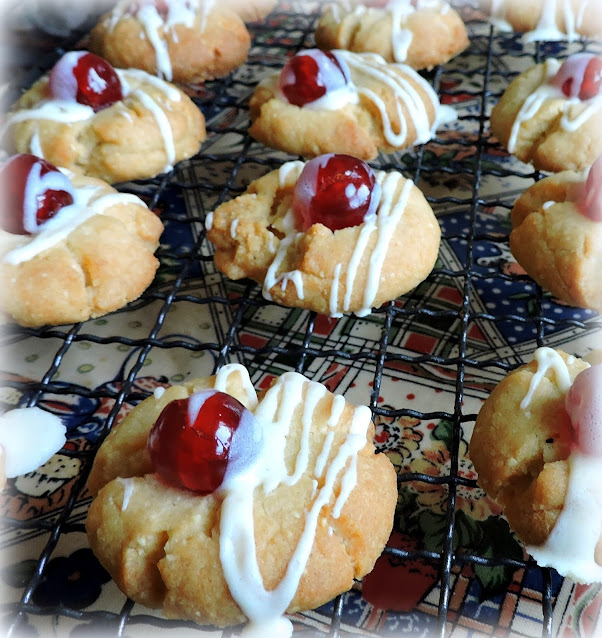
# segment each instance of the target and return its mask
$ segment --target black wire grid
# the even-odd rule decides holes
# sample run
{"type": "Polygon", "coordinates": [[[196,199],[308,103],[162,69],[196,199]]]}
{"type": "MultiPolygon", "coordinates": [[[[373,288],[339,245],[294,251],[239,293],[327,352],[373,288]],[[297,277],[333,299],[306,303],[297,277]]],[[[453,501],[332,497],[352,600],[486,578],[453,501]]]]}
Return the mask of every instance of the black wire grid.
{"type": "MultiPolygon", "coordinates": [[[[445,173],[463,182],[463,196],[436,190],[428,199],[439,214],[450,208],[466,210],[467,232],[444,232],[443,240],[463,243],[466,257],[456,270],[439,264],[423,286],[405,296],[402,303],[390,302],[371,315],[380,332],[375,347],[360,350],[341,337],[338,343],[316,338],[316,313],[297,310],[283,311],[288,319],[275,326],[268,342],[260,347],[239,341],[240,330],[251,325],[257,312],[270,307],[255,284],[228,282],[215,271],[203,224],[205,213],[244,190],[250,180],[280,166],[288,157],[276,152],[264,153],[246,133],[248,122],[247,99],[255,85],[257,67],[280,69],[284,56],[313,45],[312,35],[319,10],[280,5],[265,24],[252,25],[253,46],[248,65],[224,79],[206,84],[204,97],[195,97],[207,117],[209,138],[198,156],[180,165],[175,172],[143,183],[151,191],[150,206],[165,208],[162,218],[169,228],[189,229],[194,238],[194,247],[162,246],[158,253],[168,278],[160,279],[133,306],[153,316],[147,336],[135,339],[125,334],[103,336],[89,332],[89,323],[53,328],[31,329],[7,326],[2,338],[6,347],[35,339],[57,343],[55,354],[39,381],[25,382],[9,376],[5,385],[21,394],[20,406],[33,406],[50,396],[72,396],[113,401],[99,440],[90,450],[62,452],[82,461],[81,469],[65,506],[55,515],[41,520],[19,521],[5,517],[5,530],[45,531],[49,536],[32,577],[24,584],[21,602],[2,605],[8,636],[25,633],[30,615],[65,616],[90,623],[90,627],[121,637],[137,623],[167,628],[197,626],[141,614],[130,615],[134,603],[128,600],[119,612],[79,610],[62,605],[47,607],[34,604],[33,597],[62,534],[83,530],[83,517],[77,511],[96,449],[111,428],[124,404],[136,403],[150,393],[136,383],[153,349],[184,350],[212,355],[214,371],[231,360],[244,362],[253,376],[260,364],[277,360],[280,367],[306,372],[314,361],[343,361],[352,368],[373,370],[373,390],[367,400],[375,416],[450,420],[453,424],[450,474],[437,477],[413,473],[400,474],[398,483],[417,481],[448,486],[445,542],[439,551],[386,549],[386,553],[399,559],[424,559],[440,571],[437,636],[449,633],[454,627],[448,616],[452,567],[461,565],[524,568],[533,563],[502,555],[488,557],[454,547],[457,490],[476,487],[476,482],[459,475],[459,446],[464,429],[477,415],[464,413],[465,390],[480,379],[489,388],[538,346],[548,344],[550,335],[565,331],[576,337],[596,330],[596,319],[559,318],[546,310],[544,292],[538,287],[530,287],[528,313],[499,314],[475,307],[475,288],[484,280],[509,281],[521,287],[533,285],[529,277],[477,267],[475,248],[480,241],[507,247],[507,236],[480,231],[477,221],[480,212],[495,207],[509,210],[516,195],[488,197],[486,183],[511,176],[527,186],[542,176],[522,164],[509,164],[488,132],[489,109],[516,73],[516,65],[528,66],[550,54],[543,44],[523,47],[518,36],[499,35],[487,26],[468,20],[472,32],[470,48],[453,62],[428,74],[442,97],[472,102],[474,108],[460,118],[462,126],[471,134],[450,139],[440,134],[433,142],[412,151],[379,157],[373,166],[387,170],[396,168],[422,186],[432,175],[445,173]],[[417,370],[429,365],[450,372],[454,402],[447,411],[422,412],[406,408],[389,409],[378,404],[384,369],[392,364],[408,365],[417,370]],[[90,389],[56,378],[66,357],[77,342],[129,348],[131,353],[122,367],[119,386],[104,385],[90,389]],[[520,324],[533,331],[533,340],[522,350],[494,349],[485,356],[475,356],[469,345],[469,330],[476,320],[498,325],[505,323],[520,324]],[[394,333],[418,324],[449,322],[449,348],[442,354],[401,353],[388,347],[394,333]],[[183,301],[195,305],[215,322],[217,339],[213,342],[197,340],[191,333],[161,338],[167,319],[183,301]],[[422,294],[425,284],[445,281],[456,287],[461,297],[455,307],[440,309],[422,294]],[[470,150],[465,159],[456,159],[451,167],[438,164],[432,148],[470,150]],[[195,216],[180,206],[163,205],[173,193],[183,194],[195,216]],[[215,144],[226,137],[233,140],[233,152],[212,152],[215,144]],[[473,87],[449,88],[451,79],[463,82],[470,71],[473,87]]],[[[543,636],[552,636],[553,599],[551,570],[543,569],[543,636]]],[[[335,600],[330,628],[315,635],[341,636],[345,598],[335,600]]],[[[47,58],[43,68],[28,67],[38,75],[55,61],[47,58]]],[[[591,44],[576,43],[570,49],[593,48],[591,44]]],[[[240,631],[225,629],[223,637],[240,631]]],[[[299,635],[309,629],[297,627],[299,635]]]]}

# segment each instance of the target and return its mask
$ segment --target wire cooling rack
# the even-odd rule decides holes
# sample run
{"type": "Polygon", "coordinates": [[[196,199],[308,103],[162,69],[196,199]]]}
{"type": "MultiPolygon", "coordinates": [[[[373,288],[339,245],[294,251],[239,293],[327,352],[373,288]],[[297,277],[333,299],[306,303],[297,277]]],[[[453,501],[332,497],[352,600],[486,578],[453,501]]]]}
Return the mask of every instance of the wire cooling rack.
{"type": "MultiPolygon", "coordinates": [[[[69,438],[53,489],[48,488],[50,470],[23,483],[9,482],[2,499],[4,512],[3,547],[25,560],[4,560],[14,569],[2,572],[7,591],[2,607],[8,635],[86,634],[131,635],[156,627],[236,636],[241,628],[220,631],[164,619],[122,597],[118,605],[107,603],[105,576],[90,600],[49,595],[58,557],[75,548],[64,539],[81,538],[89,498],[84,486],[97,448],[125,409],[149,395],[155,386],[211,373],[230,360],[244,362],[258,388],[289,368],[301,371],[373,409],[381,450],[398,458],[400,500],[418,497],[426,517],[437,511],[438,535],[390,545],[381,561],[391,566],[405,565],[391,586],[394,592],[410,574],[432,572],[432,584],[412,608],[393,604],[394,612],[365,604],[355,590],[318,611],[293,616],[297,635],[490,635],[556,635],[565,619],[557,610],[573,593],[554,572],[533,566],[512,540],[492,547],[476,530],[461,505],[479,491],[464,448],[481,401],[506,372],[529,358],[536,346],[567,344],[583,355],[599,327],[595,313],[560,306],[520,271],[508,253],[508,213],[517,194],[542,176],[508,157],[489,133],[487,115],[507,84],[521,70],[550,55],[560,56],[595,45],[563,43],[524,45],[519,36],[497,34],[466,9],[471,36],[470,48],[452,62],[427,74],[444,102],[458,106],[459,122],[422,147],[376,159],[375,168],[400,170],[423,189],[443,225],[441,256],[432,274],[416,290],[362,318],[329,319],[310,312],[280,308],[263,300],[255,283],[228,281],[215,270],[203,223],[207,212],[243,191],[251,180],[277,167],[291,157],[262,147],[247,136],[248,98],[259,78],[283,65],[285,56],[312,45],[318,6],[280,4],[265,23],[252,25],[253,45],[248,63],[228,77],[190,91],[207,117],[208,139],[198,156],[180,165],[174,173],[121,187],[144,196],[167,226],[158,254],[162,265],[154,284],[130,307],[107,318],[70,326],[34,330],[5,325],[2,338],[8,370],[4,375],[3,407],[40,405],[62,415],[69,424],[69,438]],[[425,438],[429,427],[438,447],[439,467],[428,467],[411,441],[425,438]],[[461,585],[478,591],[457,600],[461,585]],[[508,618],[506,610],[511,596],[518,600],[508,618]]],[[[77,37],[45,55],[43,68],[27,64],[24,85],[47,68],[77,37]]],[[[410,531],[401,511],[396,527],[407,541],[410,531]]],[[[79,587],[81,573],[65,572],[79,587]]]]}

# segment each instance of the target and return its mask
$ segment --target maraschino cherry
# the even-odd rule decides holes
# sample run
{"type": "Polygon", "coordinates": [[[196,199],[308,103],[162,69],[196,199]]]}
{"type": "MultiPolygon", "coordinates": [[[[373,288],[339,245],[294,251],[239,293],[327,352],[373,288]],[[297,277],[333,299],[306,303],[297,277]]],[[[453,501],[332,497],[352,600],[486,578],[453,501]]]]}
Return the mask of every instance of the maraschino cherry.
{"type": "Polygon", "coordinates": [[[153,467],[162,479],[174,487],[183,488],[203,494],[208,494],[216,490],[222,483],[229,463],[240,463],[240,448],[245,447],[251,455],[253,444],[236,447],[234,441],[235,433],[240,429],[242,438],[248,443],[248,430],[254,428],[254,416],[235,398],[225,393],[214,390],[199,391],[186,399],[178,399],[171,402],[161,412],[150,433],[148,440],[148,447],[153,467]]]}
{"type": "Polygon", "coordinates": [[[49,81],[49,91],[54,98],[72,101],[74,100],[81,104],[89,106],[96,112],[106,108],[124,98],[120,79],[112,66],[104,59],[94,54],[83,51],[74,51],[66,54],[57,62],[50,72],[49,81]]]}
{"type": "Polygon", "coordinates": [[[567,394],[565,400],[565,406],[575,433],[574,439],[576,448],[582,453],[595,456],[602,457],[602,363],[590,367],[578,374],[567,394]]]}
{"type": "Polygon", "coordinates": [[[352,156],[341,154],[327,154],[308,161],[301,173],[294,190],[293,199],[293,211],[296,229],[304,231],[314,224],[319,223],[333,231],[361,224],[367,215],[376,212],[381,190],[373,171],[365,162],[352,156]]]}
{"type": "Polygon", "coordinates": [[[328,92],[345,87],[349,82],[345,64],[333,52],[324,52],[318,49],[310,49],[298,53],[287,62],[280,75],[279,82],[279,88],[289,103],[300,107],[313,102],[324,96],[328,92]]]}
{"type": "Polygon", "coordinates": [[[578,210],[593,221],[602,222],[602,154],[594,163],[590,169],[589,174],[583,189],[581,196],[576,203],[578,210]]]}
{"type": "Polygon", "coordinates": [[[10,157],[0,170],[0,187],[3,193],[2,228],[9,233],[25,235],[37,233],[47,221],[54,217],[63,207],[73,204],[74,200],[73,187],[68,177],[47,161],[29,154],[22,154],[10,157]]]}
{"type": "Polygon", "coordinates": [[[558,72],[550,81],[551,84],[560,88],[565,96],[569,98],[578,98],[581,100],[587,100],[597,96],[600,92],[602,75],[602,57],[587,53],[579,53],[571,56],[565,60],[558,72]]]}

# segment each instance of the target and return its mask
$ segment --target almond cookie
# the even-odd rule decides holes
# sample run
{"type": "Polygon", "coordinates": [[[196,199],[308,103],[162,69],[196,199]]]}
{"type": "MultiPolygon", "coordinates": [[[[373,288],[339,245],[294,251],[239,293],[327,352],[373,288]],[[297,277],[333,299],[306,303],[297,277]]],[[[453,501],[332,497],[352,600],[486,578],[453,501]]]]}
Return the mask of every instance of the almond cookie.
{"type": "Polygon", "coordinates": [[[389,63],[376,54],[361,54],[340,50],[323,52],[314,48],[299,53],[288,61],[281,73],[277,73],[260,83],[250,101],[250,116],[253,123],[249,130],[250,134],[264,144],[295,154],[311,157],[330,152],[347,153],[363,159],[373,159],[379,151],[392,152],[431,140],[438,125],[454,120],[457,115],[452,108],[440,105],[437,96],[430,85],[409,66],[389,63]]]}
{"type": "Polygon", "coordinates": [[[226,75],[246,61],[250,45],[250,36],[241,18],[228,7],[228,3],[217,3],[213,0],[122,0],[109,12],[103,16],[91,32],[89,48],[118,68],[138,68],[167,80],[182,83],[200,82],[226,75]]]}
{"type": "Polygon", "coordinates": [[[18,152],[34,154],[60,166],[114,183],[135,179],[149,178],[172,169],[174,164],[197,153],[206,135],[203,115],[191,100],[175,86],[137,69],[122,70],[114,69],[104,60],[96,55],[79,51],[65,54],[48,75],[38,80],[21,98],[9,114],[5,128],[12,144],[18,152]]]}
{"type": "Polygon", "coordinates": [[[538,41],[576,40],[583,36],[598,39],[602,38],[602,14],[599,3],[595,0],[530,0],[526,2],[522,0],[479,0],[480,7],[491,15],[492,22],[501,29],[517,31],[525,34],[524,40],[528,42],[538,41]]]}
{"type": "Polygon", "coordinates": [[[557,172],[563,170],[582,170],[590,166],[602,151],[602,94],[600,90],[600,75],[602,68],[602,57],[586,53],[570,56],[564,63],[552,58],[525,71],[512,81],[491,113],[491,131],[504,146],[521,161],[533,164],[536,169],[557,172]]]}
{"type": "Polygon", "coordinates": [[[99,450],[87,485],[94,497],[86,523],[91,548],[125,594],[143,605],[162,608],[164,616],[223,626],[249,621],[256,636],[289,636],[293,626],[281,615],[321,605],[352,586],[354,579],[369,573],[390,535],[397,496],[395,469],[384,455],[374,455],[372,415],[367,407],[354,407],[322,386],[292,371],[281,376],[257,398],[245,367],[230,363],[213,376],[169,388],[142,402],[112,431],[99,450]]]}
{"type": "Polygon", "coordinates": [[[162,223],[136,195],[119,193],[103,181],[73,173],[65,169],[60,171],[46,161],[30,155],[20,155],[12,158],[3,166],[1,176],[4,200],[0,238],[0,309],[10,314],[19,324],[26,326],[54,325],[82,321],[116,310],[139,296],[153,280],[158,264],[153,254],[163,229],[162,223]]]}
{"type": "Polygon", "coordinates": [[[479,475],[478,483],[502,506],[510,524],[527,545],[527,549],[540,565],[553,567],[561,574],[585,583],[602,581],[602,393],[602,365],[592,366],[580,359],[549,348],[540,348],[535,352],[534,361],[510,373],[494,390],[480,410],[470,444],[470,456],[479,475]]]}
{"type": "Polygon", "coordinates": [[[516,202],[511,214],[513,230],[510,236],[510,247],[515,258],[535,281],[567,304],[602,311],[602,155],[592,167],[586,180],[587,174],[565,171],[544,179],[529,188],[516,202]]]}
{"type": "Polygon", "coordinates": [[[404,63],[415,69],[431,68],[444,63],[465,49],[469,43],[465,26],[458,13],[445,2],[429,0],[419,0],[415,3],[408,0],[392,0],[384,8],[368,7],[355,1],[329,5],[319,20],[315,34],[316,45],[323,49],[345,49],[356,52],[371,52],[379,54],[388,62],[404,63]]]}
{"type": "Polygon", "coordinates": [[[216,247],[214,258],[217,268],[232,279],[248,277],[263,285],[263,296],[285,306],[300,307],[336,317],[351,311],[360,316],[415,287],[430,273],[436,261],[440,238],[440,229],[432,210],[419,189],[399,173],[375,171],[358,159],[345,155],[324,155],[307,162],[289,162],[252,183],[244,194],[220,206],[207,217],[208,238],[216,247]]]}

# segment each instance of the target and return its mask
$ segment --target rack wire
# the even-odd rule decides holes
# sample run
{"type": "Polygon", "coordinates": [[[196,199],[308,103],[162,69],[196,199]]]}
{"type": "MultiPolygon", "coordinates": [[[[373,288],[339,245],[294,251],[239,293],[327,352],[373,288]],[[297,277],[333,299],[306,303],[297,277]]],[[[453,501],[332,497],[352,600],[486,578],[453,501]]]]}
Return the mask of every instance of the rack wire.
{"type": "MultiPolygon", "coordinates": [[[[507,371],[515,368],[537,346],[591,334],[599,327],[593,313],[554,312],[558,307],[523,274],[501,271],[493,258],[478,257],[481,246],[494,254],[507,248],[508,233],[490,229],[484,221],[486,211],[510,210],[516,191],[501,197],[490,189],[495,180],[512,179],[527,186],[542,176],[523,165],[510,164],[488,132],[488,111],[521,65],[528,66],[552,53],[563,56],[576,48],[593,48],[593,44],[523,46],[518,36],[500,35],[478,22],[471,22],[471,45],[457,60],[428,74],[443,100],[468,105],[459,119],[460,136],[440,136],[418,149],[377,158],[374,167],[400,170],[422,187],[442,222],[444,248],[457,256],[455,267],[440,262],[425,283],[409,294],[374,311],[365,322],[373,331],[374,339],[361,343],[353,338],[354,319],[328,320],[311,312],[278,308],[263,300],[255,283],[228,281],[215,271],[203,224],[205,213],[244,190],[250,180],[280,166],[289,156],[260,148],[248,135],[248,99],[261,72],[282,67],[284,56],[313,45],[312,35],[319,9],[280,4],[265,24],[252,24],[253,45],[247,65],[224,79],[207,83],[203,93],[193,96],[206,115],[209,137],[198,156],[180,165],[174,173],[139,183],[123,185],[123,190],[144,191],[153,209],[161,209],[170,239],[158,251],[162,265],[154,285],[122,315],[146,315],[142,336],[133,336],[128,328],[117,334],[105,334],[97,322],[37,329],[6,326],[1,339],[6,350],[23,349],[32,339],[51,354],[38,381],[5,374],[5,387],[18,394],[20,406],[48,405],[55,401],[101,401],[108,407],[93,441],[82,449],[66,449],[62,452],[82,464],[63,506],[48,516],[21,519],[5,515],[5,537],[44,531],[49,537],[22,587],[19,601],[2,605],[9,636],[27,635],[32,617],[65,617],[86,623],[89,629],[123,637],[139,625],[165,628],[198,627],[194,624],[167,620],[145,613],[133,613],[134,603],[128,599],[119,611],[38,604],[35,595],[62,536],[82,529],[86,506],[85,484],[95,452],[124,409],[152,393],[141,381],[152,352],[184,352],[210,360],[213,371],[230,361],[241,361],[249,368],[254,382],[290,368],[311,375],[331,365],[345,366],[347,388],[361,371],[372,373],[372,390],[365,399],[377,419],[447,420],[452,424],[449,471],[441,476],[409,471],[399,474],[399,489],[416,482],[447,487],[445,530],[440,548],[386,549],[385,554],[398,561],[424,560],[440,573],[435,635],[444,636],[458,626],[450,611],[453,570],[466,566],[533,568],[533,563],[517,556],[480,554],[456,544],[458,489],[477,489],[476,481],[462,474],[460,444],[476,415],[464,410],[466,396],[484,396],[507,371]],[[427,385],[446,384],[450,391],[448,408],[428,411],[382,404],[384,373],[418,373],[427,385]],[[102,384],[86,387],[62,374],[75,347],[82,344],[104,350],[119,348],[126,352],[115,373],[102,384]],[[520,326],[532,336],[513,348],[501,340],[478,350],[471,335],[477,321],[501,331],[520,326]],[[505,284],[525,298],[524,307],[514,306],[509,314],[481,303],[480,287],[494,288],[505,284]],[[445,334],[435,351],[399,346],[416,326],[431,327],[445,334]],[[173,328],[182,305],[210,322],[213,339],[173,328]],[[445,303],[430,294],[436,286],[458,291],[452,302],[445,303]],[[466,225],[458,231],[448,221],[461,219],[466,225]],[[450,186],[435,181],[449,175],[450,186]],[[441,161],[447,152],[453,155],[448,163],[441,161]]],[[[341,595],[332,605],[330,626],[298,622],[296,634],[343,636],[348,601],[341,595]]],[[[542,635],[553,636],[554,574],[543,569],[542,635]]],[[[45,59],[44,71],[76,37],[45,59]]],[[[223,630],[224,638],[240,631],[223,630]]]]}

